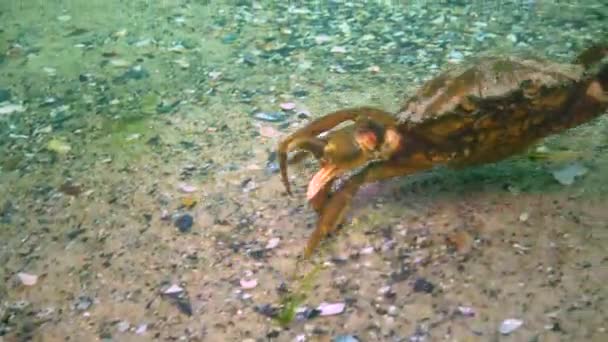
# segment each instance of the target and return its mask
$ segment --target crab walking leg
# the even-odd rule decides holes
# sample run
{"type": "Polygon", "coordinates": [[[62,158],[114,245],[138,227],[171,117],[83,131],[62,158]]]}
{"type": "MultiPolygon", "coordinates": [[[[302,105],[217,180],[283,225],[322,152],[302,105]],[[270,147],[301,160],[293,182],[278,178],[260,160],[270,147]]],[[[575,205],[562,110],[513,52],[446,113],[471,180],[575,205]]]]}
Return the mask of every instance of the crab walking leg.
{"type": "Polygon", "coordinates": [[[335,230],[338,224],[342,222],[346,212],[358,190],[363,184],[368,183],[385,180],[390,178],[403,176],[430,169],[434,164],[422,155],[410,157],[407,161],[400,160],[380,161],[371,163],[359,173],[350,178],[340,189],[333,193],[323,206],[317,222],[317,226],[308,241],[304,253],[304,258],[309,258],[322,239],[335,230]]]}
{"type": "Polygon", "coordinates": [[[322,155],[324,145],[324,141],[315,137],[322,133],[326,132],[346,121],[355,121],[362,117],[369,118],[380,123],[394,125],[396,122],[394,117],[386,111],[370,107],[362,107],[358,108],[354,108],[339,110],[314,120],[304,127],[296,131],[280,142],[278,149],[278,155],[282,181],[286,189],[288,194],[291,194],[287,171],[287,153],[298,148],[309,150],[318,158],[322,155]]]}

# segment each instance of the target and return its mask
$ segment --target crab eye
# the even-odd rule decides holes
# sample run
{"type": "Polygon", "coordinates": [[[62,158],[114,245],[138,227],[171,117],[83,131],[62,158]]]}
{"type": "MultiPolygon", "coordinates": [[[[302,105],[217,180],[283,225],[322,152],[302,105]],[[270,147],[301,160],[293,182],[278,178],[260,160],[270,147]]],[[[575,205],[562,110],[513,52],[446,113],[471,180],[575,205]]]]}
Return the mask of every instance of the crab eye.
{"type": "Polygon", "coordinates": [[[355,134],[355,139],[360,148],[367,151],[372,151],[376,149],[378,144],[378,138],[375,132],[371,130],[365,129],[360,129],[355,134]]]}

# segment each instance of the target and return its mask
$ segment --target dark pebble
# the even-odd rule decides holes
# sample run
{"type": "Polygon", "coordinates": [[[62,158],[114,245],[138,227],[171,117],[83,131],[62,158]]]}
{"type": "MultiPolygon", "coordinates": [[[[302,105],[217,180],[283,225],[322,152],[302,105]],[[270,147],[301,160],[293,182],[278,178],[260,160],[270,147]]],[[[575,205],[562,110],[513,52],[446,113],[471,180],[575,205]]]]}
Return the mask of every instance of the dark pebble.
{"type": "Polygon", "coordinates": [[[306,90],[296,90],[292,92],[293,95],[300,98],[308,96],[309,92],[306,90]]]}
{"type": "Polygon", "coordinates": [[[430,282],[423,278],[417,278],[413,286],[414,291],[417,292],[432,293],[434,288],[434,285],[430,282]]]}
{"type": "Polygon", "coordinates": [[[84,228],[78,227],[74,229],[73,229],[66,234],[66,236],[69,240],[73,240],[74,239],[86,231],[84,228]]]}
{"type": "Polygon", "coordinates": [[[263,259],[266,255],[266,249],[264,248],[257,248],[249,251],[248,250],[248,255],[253,258],[256,259],[263,259]]]}
{"type": "Polygon", "coordinates": [[[85,311],[92,306],[93,302],[93,299],[87,296],[80,296],[75,305],[75,309],[79,311],[85,311]]]}
{"type": "Polygon", "coordinates": [[[0,88],[0,102],[2,102],[10,100],[11,96],[10,90],[6,89],[4,89],[0,88]]]}
{"type": "Polygon", "coordinates": [[[278,337],[280,333],[280,331],[278,330],[273,330],[266,334],[267,338],[271,339],[278,338],[278,337]]]}
{"type": "Polygon", "coordinates": [[[186,297],[182,297],[184,298],[179,298],[175,301],[175,305],[176,305],[180,312],[188,316],[192,316],[193,313],[191,304],[190,300],[186,297]]]}
{"type": "Polygon", "coordinates": [[[261,305],[258,305],[254,307],[254,311],[264,316],[272,318],[276,317],[279,313],[280,309],[276,307],[274,307],[270,304],[265,304],[261,305]]]}
{"type": "Polygon", "coordinates": [[[185,233],[190,232],[193,224],[193,218],[192,216],[188,214],[184,214],[179,217],[175,220],[175,226],[181,231],[179,232],[185,233]]]}
{"type": "Polygon", "coordinates": [[[321,311],[315,308],[306,308],[306,309],[296,314],[296,320],[298,321],[314,319],[320,315],[321,311]]]}

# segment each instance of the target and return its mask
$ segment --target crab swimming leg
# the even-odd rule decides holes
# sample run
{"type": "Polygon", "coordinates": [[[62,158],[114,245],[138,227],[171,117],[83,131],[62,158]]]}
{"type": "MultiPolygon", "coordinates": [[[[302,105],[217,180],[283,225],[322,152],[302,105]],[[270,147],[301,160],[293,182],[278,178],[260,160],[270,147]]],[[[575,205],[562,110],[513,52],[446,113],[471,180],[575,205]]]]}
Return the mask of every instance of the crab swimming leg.
{"type": "Polygon", "coordinates": [[[348,179],[342,187],[334,193],[325,203],[321,209],[316,228],[308,240],[304,253],[304,258],[309,258],[322,239],[335,230],[338,224],[342,222],[345,214],[359,188],[364,184],[385,180],[390,178],[403,176],[430,169],[435,164],[426,158],[422,153],[418,155],[413,155],[406,160],[399,160],[379,161],[373,162],[366,166],[362,171],[348,179]]]}

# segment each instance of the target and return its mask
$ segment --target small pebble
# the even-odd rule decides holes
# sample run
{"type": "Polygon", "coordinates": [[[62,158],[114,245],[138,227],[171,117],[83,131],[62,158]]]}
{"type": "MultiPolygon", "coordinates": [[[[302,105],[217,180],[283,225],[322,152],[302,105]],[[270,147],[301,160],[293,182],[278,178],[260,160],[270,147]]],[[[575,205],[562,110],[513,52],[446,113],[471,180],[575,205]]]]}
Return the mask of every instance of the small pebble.
{"type": "Polygon", "coordinates": [[[346,48],[342,46],[333,46],[331,50],[332,53],[336,53],[343,54],[347,52],[346,48]]]}
{"type": "Polygon", "coordinates": [[[181,192],[186,193],[191,193],[196,191],[197,189],[196,187],[188,184],[182,183],[181,182],[178,186],[178,188],[181,192]]]}
{"type": "Polygon", "coordinates": [[[15,113],[16,112],[23,112],[25,111],[25,107],[21,105],[7,103],[7,104],[0,106],[0,115],[7,114],[15,113]]]}
{"type": "Polygon", "coordinates": [[[131,64],[130,62],[122,59],[111,59],[109,62],[110,65],[119,68],[126,68],[130,66],[131,64]]]}
{"type": "Polygon", "coordinates": [[[130,324],[126,321],[122,321],[117,324],[117,330],[122,333],[126,332],[130,328],[130,324]]]}
{"type": "Polygon", "coordinates": [[[257,119],[258,120],[270,122],[280,122],[285,120],[286,119],[286,115],[284,113],[280,112],[259,112],[253,114],[253,118],[257,119]]]}
{"type": "Polygon", "coordinates": [[[323,34],[319,35],[318,35],[314,38],[316,44],[323,44],[328,42],[332,40],[332,39],[330,36],[323,34]]]}
{"type": "Polygon", "coordinates": [[[345,307],[345,303],[338,302],[340,303],[321,303],[317,308],[317,309],[320,313],[318,314],[321,316],[327,316],[340,314],[344,311],[345,307]]]}
{"type": "Polygon", "coordinates": [[[380,72],[381,71],[380,67],[376,65],[373,65],[369,67],[366,69],[370,72],[375,74],[380,72]]]}
{"type": "Polygon", "coordinates": [[[135,334],[139,335],[143,335],[147,330],[147,324],[140,324],[135,331],[135,334]]]}
{"type": "Polygon", "coordinates": [[[36,275],[23,272],[18,272],[17,276],[23,285],[28,286],[32,286],[36,284],[38,279],[38,276],[36,275]]]}
{"type": "Polygon", "coordinates": [[[79,311],[84,311],[88,309],[93,304],[93,300],[89,297],[84,296],[79,298],[75,308],[79,311]]]}
{"type": "Polygon", "coordinates": [[[565,185],[569,185],[573,184],[576,178],[585,175],[588,171],[588,169],[582,165],[578,163],[573,163],[561,169],[553,171],[553,176],[560,184],[565,185]]]}
{"type": "Polygon", "coordinates": [[[522,320],[510,318],[511,319],[507,319],[502,322],[499,328],[499,332],[504,335],[507,335],[513,332],[519,328],[523,325],[523,321],[522,320]]]}
{"type": "Polygon", "coordinates": [[[413,286],[413,288],[415,292],[419,292],[432,293],[434,286],[432,283],[423,278],[417,278],[413,286]]]}
{"type": "Polygon", "coordinates": [[[526,222],[529,218],[529,214],[528,212],[524,212],[520,214],[519,219],[522,222],[526,222]]]}
{"type": "Polygon", "coordinates": [[[464,316],[469,317],[471,317],[475,315],[475,312],[473,308],[472,307],[464,306],[459,306],[458,309],[458,313],[459,313],[464,316]]]}
{"type": "Polygon", "coordinates": [[[241,278],[240,283],[241,288],[246,289],[251,289],[255,288],[258,284],[257,280],[255,279],[245,280],[247,279],[242,279],[241,278]]]}
{"type": "Polygon", "coordinates": [[[262,137],[269,138],[275,138],[281,136],[281,132],[280,132],[273,127],[264,125],[263,125],[259,127],[259,132],[262,137]]]}
{"type": "Polygon", "coordinates": [[[179,232],[185,233],[190,232],[193,225],[193,218],[192,216],[188,214],[184,214],[179,217],[175,220],[175,226],[181,231],[179,232]]]}
{"type": "Polygon", "coordinates": [[[170,287],[163,291],[164,294],[175,294],[183,292],[184,290],[183,288],[175,284],[172,284],[170,287]]]}
{"type": "Polygon", "coordinates": [[[374,252],[374,248],[373,246],[369,246],[360,250],[360,254],[364,255],[368,255],[373,253],[374,252]]]}
{"type": "Polygon", "coordinates": [[[276,248],[279,244],[280,242],[280,238],[271,238],[267,243],[265,247],[267,249],[272,249],[276,248]]]}
{"type": "Polygon", "coordinates": [[[292,102],[284,102],[286,103],[281,103],[280,106],[281,109],[291,111],[289,110],[294,110],[296,108],[296,104],[292,102]]]}

